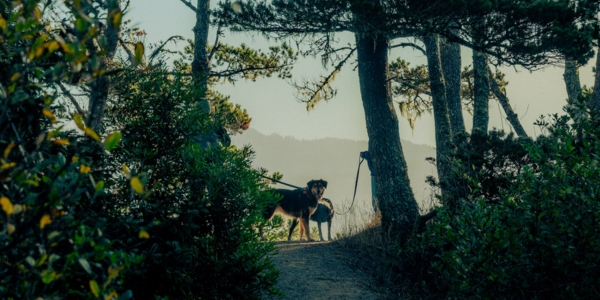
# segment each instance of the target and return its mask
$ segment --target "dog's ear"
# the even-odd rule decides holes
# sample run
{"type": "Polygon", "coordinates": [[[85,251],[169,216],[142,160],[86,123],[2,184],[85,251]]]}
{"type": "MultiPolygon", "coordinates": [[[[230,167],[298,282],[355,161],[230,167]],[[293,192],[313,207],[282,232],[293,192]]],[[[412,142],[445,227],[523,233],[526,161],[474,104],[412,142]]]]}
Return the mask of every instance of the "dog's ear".
{"type": "Polygon", "coordinates": [[[311,188],[312,186],[316,181],[317,180],[312,180],[308,182],[307,185],[308,188],[311,188]]]}
{"type": "Polygon", "coordinates": [[[327,181],[321,179],[320,181],[321,183],[324,187],[325,188],[327,188],[327,183],[328,185],[327,181]]]}

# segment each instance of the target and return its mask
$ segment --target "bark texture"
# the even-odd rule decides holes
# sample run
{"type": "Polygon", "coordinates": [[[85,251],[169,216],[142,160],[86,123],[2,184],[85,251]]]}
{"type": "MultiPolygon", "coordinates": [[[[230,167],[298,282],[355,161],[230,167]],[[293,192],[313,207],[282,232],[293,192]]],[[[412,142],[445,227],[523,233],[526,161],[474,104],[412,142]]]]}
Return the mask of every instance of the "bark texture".
{"type": "Polygon", "coordinates": [[[377,187],[377,196],[379,201],[382,217],[382,225],[385,230],[400,237],[400,241],[405,241],[416,224],[418,216],[418,207],[411,188],[408,176],[406,163],[399,135],[398,120],[392,99],[389,77],[388,62],[388,41],[386,37],[378,34],[356,34],[358,62],[358,70],[361,95],[363,103],[369,139],[369,148],[373,170],[377,187]]]}
{"type": "MultiPolygon", "coordinates": [[[[110,86],[110,80],[108,76],[98,76],[91,84],[91,91],[89,101],[89,114],[87,123],[94,131],[99,131],[102,118],[104,114],[104,109],[108,98],[110,86]]],[[[120,28],[115,28],[112,20],[107,17],[106,24],[106,28],[103,33],[106,40],[106,54],[98,59],[100,60],[101,69],[111,69],[116,52],[118,44],[120,32],[120,28]]],[[[120,9],[121,5],[119,0],[116,3],[117,7],[108,9],[120,9]]]]}
{"type": "Polygon", "coordinates": [[[509,100],[505,94],[500,88],[500,87],[496,81],[493,77],[491,70],[490,71],[488,67],[488,75],[490,79],[490,86],[493,93],[496,97],[501,105],[507,116],[507,119],[519,137],[528,137],[528,136],[519,120],[518,115],[514,111],[510,105],[509,100]]]}
{"type": "Polygon", "coordinates": [[[426,47],[430,85],[431,90],[434,115],[436,144],[436,163],[439,177],[442,189],[442,195],[445,200],[450,195],[449,187],[451,184],[450,158],[451,152],[452,135],[446,90],[442,68],[442,62],[440,56],[439,38],[432,34],[424,37],[424,43],[426,47]]]}
{"type": "Polygon", "coordinates": [[[563,76],[566,86],[568,97],[568,103],[571,104],[575,102],[578,98],[582,96],[582,92],[579,75],[579,68],[578,64],[575,60],[571,59],[565,59],[565,68],[563,76]]]}
{"type": "Polygon", "coordinates": [[[440,51],[442,68],[445,82],[445,87],[452,133],[454,134],[465,131],[464,120],[462,113],[462,109],[460,92],[461,88],[461,56],[460,45],[456,43],[451,43],[446,40],[442,40],[440,43],[440,51]]]}
{"type": "Polygon", "coordinates": [[[207,51],[206,47],[208,39],[210,15],[209,14],[210,0],[198,0],[196,8],[196,23],[193,29],[194,35],[194,53],[192,63],[192,72],[194,79],[198,81],[204,87],[206,87],[209,70],[209,64],[207,51]]]}
{"type": "Polygon", "coordinates": [[[474,85],[474,106],[473,127],[473,131],[481,131],[482,134],[487,134],[489,119],[489,79],[487,69],[487,63],[485,54],[473,50],[474,85]]]}

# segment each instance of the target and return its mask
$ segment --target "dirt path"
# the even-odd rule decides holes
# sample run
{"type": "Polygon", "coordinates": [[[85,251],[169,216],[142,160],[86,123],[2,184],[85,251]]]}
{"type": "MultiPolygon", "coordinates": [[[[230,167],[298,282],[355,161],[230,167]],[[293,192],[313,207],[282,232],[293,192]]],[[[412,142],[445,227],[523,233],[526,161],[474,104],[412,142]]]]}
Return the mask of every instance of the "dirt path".
{"type": "Polygon", "coordinates": [[[368,289],[366,281],[368,280],[365,274],[350,265],[351,254],[337,243],[333,242],[282,242],[276,244],[280,252],[273,256],[273,261],[280,272],[278,287],[285,295],[283,299],[378,299],[377,295],[368,289]]]}

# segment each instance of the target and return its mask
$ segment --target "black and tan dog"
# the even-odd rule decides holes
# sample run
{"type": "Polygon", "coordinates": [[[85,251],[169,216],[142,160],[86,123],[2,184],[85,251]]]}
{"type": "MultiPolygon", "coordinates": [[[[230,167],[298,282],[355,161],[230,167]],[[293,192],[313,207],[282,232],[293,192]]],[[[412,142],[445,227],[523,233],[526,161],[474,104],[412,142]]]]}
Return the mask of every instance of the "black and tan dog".
{"type": "Polygon", "coordinates": [[[264,218],[270,220],[277,213],[293,220],[293,224],[289,231],[288,240],[289,242],[291,240],[291,236],[296,225],[300,222],[300,239],[301,241],[305,232],[308,241],[313,241],[310,236],[309,220],[310,216],[314,213],[317,208],[319,202],[322,198],[325,190],[327,187],[327,181],[320,179],[318,180],[312,180],[307,183],[307,187],[293,190],[281,189],[275,189],[275,192],[283,196],[278,205],[270,207],[264,212],[264,218]]]}
{"type": "Polygon", "coordinates": [[[324,198],[319,201],[318,207],[315,212],[310,216],[310,220],[317,222],[317,226],[320,238],[321,241],[325,241],[324,240],[321,227],[321,223],[327,222],[328,234],[328,240],[330,241],[332,240],[331,235],[331,229],[332,219],[334,215],[334,210],[332,202],[328,198],[324,198]]]}

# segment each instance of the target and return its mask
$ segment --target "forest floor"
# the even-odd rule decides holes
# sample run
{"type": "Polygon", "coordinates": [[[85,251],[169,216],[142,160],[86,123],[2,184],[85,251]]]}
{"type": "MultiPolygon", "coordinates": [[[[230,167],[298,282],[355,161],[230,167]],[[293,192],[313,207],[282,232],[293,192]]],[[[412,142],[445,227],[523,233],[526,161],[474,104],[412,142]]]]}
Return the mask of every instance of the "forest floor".
{"type": "Polygon", "coordinates": [[[279,252],[273,256],[273,261],[280,273],[277,286],[284,294],[283,299],[381,299],[374,291],[369,275],[365,273],[356,267],[357,258],[353,250],[343,246],[338,242],[280,242],[276,243],[279,252]]]}

